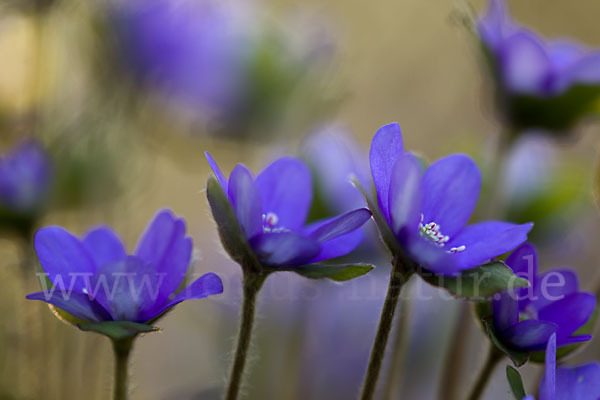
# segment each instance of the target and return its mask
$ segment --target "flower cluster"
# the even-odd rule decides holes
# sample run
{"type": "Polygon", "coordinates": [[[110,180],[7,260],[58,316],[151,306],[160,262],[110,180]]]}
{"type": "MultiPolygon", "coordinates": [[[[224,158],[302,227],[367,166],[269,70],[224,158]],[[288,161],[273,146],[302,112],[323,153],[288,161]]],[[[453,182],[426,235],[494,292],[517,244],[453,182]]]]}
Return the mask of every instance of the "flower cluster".
{"type": "Polygon", "coordinates": [[[593,106],[600,96],[600,50],[590,49],[572,40],[561,39],[547,40],[525,27],[514,22],[507,12],[504,0],[490,0],[489,8],[477,23],[477,31],[491,64],[498,92],[498,102],[508,122],[516,129],[541,128],[553,131],[567,130],[582,117],[593,112],[593,106]]]}

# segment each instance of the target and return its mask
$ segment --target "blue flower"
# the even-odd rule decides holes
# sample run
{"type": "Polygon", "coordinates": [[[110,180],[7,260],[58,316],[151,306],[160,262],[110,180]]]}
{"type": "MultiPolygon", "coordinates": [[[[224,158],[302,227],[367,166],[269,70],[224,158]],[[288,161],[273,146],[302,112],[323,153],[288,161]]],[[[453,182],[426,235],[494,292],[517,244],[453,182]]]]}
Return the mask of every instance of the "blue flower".
{"type": "Polygon", "coordinates": [[[244,70],[251,53],[251,36],[239,14],[249,11],[240,1],[224,2],[210,0],[173,2],[168,0],[136,1],[122,5],[114,11],[117,32],[123,48],[123,55],[130,68],[149,86],[178,101],[197,107],[209,115],[222,117],[235,107],[244,88],[244,70]]]}
{"type": "Polygon", "coordinates": [[[499,103],[510,122],[518,128],[539,127],[551,130],[562,130],[568,128],[580,117],[591,111],[592,105],[600,95],[600,51],[586,48],[580,44],[568,39],[547,40],[510,19],[503,0],[490,0],[490,7],[478,22],[477,31],[486,51],[494,73],[499,94],[499,103]]]}
{"type": "Polygon", "coordinates": [[[38,213],[44,206],[48,197],[52,181],[52,165],[49,157],[41,145],[34,141],[25,141],[0,160],[0,207],[13,213],[30,215],[38,213]]]}
{"type": "Polygon", "coordinates": [[[513,249],[524,241],[532,227],[531,223],[519,225],[501,221],[488,221],[467,225],[477,201],[481,184],[481,176],[476,164],[467,155],[455,154],[439,159],[424,170],[421,162],[414,154],[404,151],[401,130],[396,122],[380,128],[373,138],[370,153],[370,163],[380,211],[401,248],[411,260],[425,269],[438,274],[448,274],[476,267],[513,249]]]}
{"type": "Polygon", "coordinates": [[[42,292],[28,294],[27,299],[44,301],[65,311],[75,317],[86,322],[127,321],[142,323],[154,320],[180,302],[221,293],[223,288],[220,278],[212,273],[204,274],[178,293],[188,270],[192,248],[192,239],[186,236],[185,220],[176,218],[168,209],[157,214],[141,238],[134,254],[128,255],[121,241],[109,227],[101,227],[91,230],[81,240],[61,227],[45,227],[36,232],[34,244],[40,263],[55,288],[42,292]]]}
{"type": "Polygon", "coordinates": [[[539,351],[545,348],[550,337],[555,334],[556,345],[560,347],[589,340],[591,335],[575,335],[576,331],[588,321],[595,309],[596,299],[592,294],[579,291],[576,272],[567,269],[553,270],[537,275],[537,254],[534,246],[526,243],[515,250],[505,262],[514,273],[529,280],[532,287],[520,289],[514,292],[506,291],[498,295],[493,301],[493,318],[495,334],[507,347],[528,351],[539,351]]]}
{"type": "MultiPolygon", "coordinates": [[[[600,398],[600,364],[596,362],[589,363],[584,365],[572,367],[561,366],[557,368],[556,361],[557,336],[554,332],[549,339],[546,348],[545,373],[539,387],[539,400],[587,400],[600,398]]],[[[529,395],[523,400],[534,400],[533,396],[529,395]]]]}
{"type": "Polygon", "coordinates": [[[362,235],[358,229],[372,216],[369,210],[363,208],[351,211],[337,217],[305,225],[306,220],[312,200],[312,180],[308,167],[298,159],[286,157],[278,159],[269,165],[255,178],[242,163],[235,166],[227,180],[212,157],[207,152],[206,156],[216,176],[234,211],[245,238],[262,265],[273,267],[293,267],[312,264],[345,255],[353,250],[360,242],[362,235]]]}

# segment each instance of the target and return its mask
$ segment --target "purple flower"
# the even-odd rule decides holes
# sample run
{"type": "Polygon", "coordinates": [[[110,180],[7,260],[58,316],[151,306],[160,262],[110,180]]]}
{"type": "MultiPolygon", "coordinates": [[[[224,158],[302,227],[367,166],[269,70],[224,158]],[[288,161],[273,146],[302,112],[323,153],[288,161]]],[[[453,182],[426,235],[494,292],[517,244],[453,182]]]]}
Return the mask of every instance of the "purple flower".
{"type": "Polygon", "coordinates": [[[495,335],[508,347],[520,350],[531,351],[544,350],[551,335],[556,334],[556,345],[560,347],[589,340],[591,335],[576,335],[575,332],[588,321],[595,309],[596,299],[594,295],[578,291],[578,281],[575,272],[568,269],[553,270],[537,275],[537,254],[534,246],[526,243],[515,250],[505,262],[515,274],[528,279],[531,284],[530,288],[519,289],[513,292],[506,291],[496,295],[493,301],[493,320],[495,335]]]}
{"type": "Polygon", "coordinates": [[[567,129],[578,117],[590,111],[590,107],[600,95],[600,51],[589,49],[580,44],[568,39],[547,40],[513,21],[508,14],[503,0],[490,0],[490,5],[486,13],[478,20],[477,31],[489,57],[500,95],[500,102],[512,123],[525,128],[534,126],[555,130],[567,129]]]}
{"type": "MultiPolygon", "coordinates": [[[[550,338],[546,347],[545,374],[540,384],[539,391],[539,400],[587,400],[600,398],[600,364],[596,362],[589,363],[584,365],[572,367],[556,367],[556,356],[557,338],[556,333],[553,333],[550,338]]],[[[530,395],[525,398],[527,400],[534,400],[534,397],[530,395]]]]}
{"type": "Polygon", "coordinates": [[[269,165],[255,178],[244,165],[238,164],[232,171],[228,182],[211,155],[205,153],[209,163],[232,207],[245,237],[261,264],[270,267],[294,267],[311,264],[345,255],[354,249],[360,242],[362,235],[358,230],[371,216],[369,210],[363,208],[348,212],[337,217],[305,225],[306,218],[312,201],[312,181],[310,172],[306,165],[298,159],[286,157],[278,159],[269,165]]]}
{"type": "Polygon", "coordinates": [[[481,184],[481,175],[475,163],[466,155],[454,154],[436,161],[423,171],[422,163],[414,154],[404,151],[401,131],[397,122],[381,127],[373,138],[370,153],[370,163],[380,211],[401,248],[415,263],[432,272],[440,274],[449,274],[479,266],[493,258],[509,251],[525,241],[532,227],[531,223],[519,225],[500,221],[485,221],[466,226],[476,204],[481,184]]]}
{"type": "Polygon", "coordinates": [[[52,166],[49,157],[43,148],[36,141],[26,141],[17,147],[3,158],[0,158],[0,208],[20,214],[32,214],[38,212],[43,207],[48,196],[52,178],[52,166]]]}
{"type": "Polygon", "coordinates": [[[508,14],[503,0],[491,0],[489,8],[478,24],[478,33],[497,64],[499,77],[507,91],[544,97],[557,95],[563,93],[575,84],[600,86],[600,51],[590,50],[575,42],[564,39],[554,40],[546,40],[530,30],[515,23],[508,14]]]}
{"type": "Polygon", "coordinates": [[[109,227],[101,227],[91,230],[81,240],[61,227],[45,227],[36,232],[34,245],[40,262],[54,288],[43,292],[28,294],[27,299],[47,302],[86,322],[127,321],[142,323],[154,320],[180,302],[221,293],[223,288],[220,278],[212,272],[201,276],[184,289],[177,292],[184,280],[189,266],[192,248],[192,239],[186,236],[185,220],[176,218],[170,210],[163,210],[156,215],[139,242],[134,255],[128,255],[121,241],[109,227]]]}
{"type": "Polygon", "coordinates": [[[364,199],[350,182],[350,177],[354,176],[361,182],[369,182],[368,164],[362,155],[362,150],[345,129],[332,125],[320,129],[309,137],[304,148],[303,156],[314,172],[314,178],[319,192],[317,197],[321,199],[327,212],[344,212],[364,205],[364,199]]]}
{"type": "Polygon", "coordinates": [[[222,116],[238,102],[244,78],[243,72],[251,51],[251,36],[248,27],[240,17],[247,12],[249,7],[238,1],[225,2],[208,0],[194,1],[187,0],[175,2],[164,0],[135,1],[130,4],[121,5],[115,12],[117,30],[123,49],[123,56],[136,75],[142,77],[146,84],[182,102],[202,109],[205,113],[222,116]]]}

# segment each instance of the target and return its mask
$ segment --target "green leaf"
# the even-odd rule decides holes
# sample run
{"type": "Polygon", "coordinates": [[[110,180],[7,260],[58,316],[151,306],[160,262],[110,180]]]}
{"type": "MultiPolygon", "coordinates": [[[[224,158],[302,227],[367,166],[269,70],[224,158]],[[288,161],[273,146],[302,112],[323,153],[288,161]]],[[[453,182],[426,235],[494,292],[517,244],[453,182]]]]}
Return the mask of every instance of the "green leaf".
{"type": "Polygon", "coordinates": [[[234,261],[241,265],[243,269],[248,268],[255,271],[261,271],[262,267],[251,248],[240,226],[234,211],[220,184],[214,176],[210,176],[207,183],[207,197],[212,213],[217,225],[219,236],[224,248],[234,261]]]}
{"type": "MultiPolygon", "coordinates": [[[[588,321],[572,334],[572,336],[586,335],[590,335],[593,333],[596,323],[598,315],[598,310],[597,306],[593,313],[590,317],[588,321]]],[[[583,345],[584,345],[588,342],[581,342],[570,345],[557,348],[557,353],[556,355],[557,359],[563,358],[569,354],[573,352],[583,345]]],[[[545,352],[543,351],[532,353],[531,358],[532,361],[538,363],[545,363],[545,352]]]]}
{"type": "MultiPolygon", "coordinates": [[[[294,272],[306,278],[313,279],[328,279],[339,282],[346,281],[362,276],[374,269],[374,266],[367,264],[347,264],[339,265],[317,264],[313,264],[287,269],[284,270],[294,272]]],[[[280,271],[278,269],[272,272],[280,271]]]]}
{"type": "Polygon", "coordinates": [[[353,177],[351,180],[352,184],[361,192],[367,203],[367,205],[372,214],[380,235],[382,241],[389,250],[394,256],[402,255],[404,253],[395,236],[391,230],[387,221],[380,211],[376,203],[372,201],[366,190],[361,185],[357,178],[353,177]]]}
{"type": "Polygon", "coordinates": [[[512,270],[501,261],[496,261],[452,275],[438,275],[422,269],[417,269],[417,271],[425,281],[435,286],[444,288],[456,297],[463,299],[480,301],[484,300],[501,291],[519,288],[528,287],[529,283],[526,279],[520,278],[514,274],[512,270]]]}
{"type": "Polygon", "coordinates": [[[78,328],[84,331],[89,331],[98,333],[106,336],[113,340],[119,340],[132,338],[140,334],[147,333],[160,330],[159,328],[149,325],[127,321],[105,321],[103,322],[93,323],[77,324],[78,328]]]}
{"type": "Polygon", "coordinates": [[[488,335],[493,344],[499,350],[508,356],[513,362],[516,367],[519,367],[523,365],[528,361],[529,357],[529,353],[523,351],[510,348],[504,345],[496,336],[493,324],[490,318],[487,318],[483,320],[484,325],[485,324],[488,335]]]}
{"type": "Polygon", "coordinates": [[[513,394],[516,400],[521,400],[526,397],[526,394],[521,376],[519,372],[514,368],[509,365],[507,365],[506,371],[507,379],[513,394]]]}

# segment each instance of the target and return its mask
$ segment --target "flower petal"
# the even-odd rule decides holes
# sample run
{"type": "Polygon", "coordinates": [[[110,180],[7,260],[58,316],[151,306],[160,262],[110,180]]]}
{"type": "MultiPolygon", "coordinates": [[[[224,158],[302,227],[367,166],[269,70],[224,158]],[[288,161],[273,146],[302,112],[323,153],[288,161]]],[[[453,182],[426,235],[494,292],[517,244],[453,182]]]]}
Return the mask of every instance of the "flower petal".
{"type": "Polygon", "coordinates": [[[508,328],[500,333],[502,339],[507,342],[513,347],[517,348],[530,350],[537,349],[546,344],[552,334],[556,332],[557,328],[556,324],[551,322],[535,320],[525,320],[508,328]]]}
{"type": "Polygon", "coordinates": [[[224,192],[224,193],[228,193],[228,184],[227,180],[225,176],[220,169],[218,165],[211,155],[207,152],[204,152],[205,156],[211,168],[222,188],[224,192]]]}
{"type": "Polygon", "coordinates": [[[583,57],[569,69],[567,73],[568,79],[570,83],[575,83],[593,85],[595,86],[600,85],[600,52],[594,52],[583,57]]]}
{"type": "Polygon", "coordinates": [[[133,256],[129,256],[125,259],[112,263],[106,264],[98,269],[90,281],[88,293],[106,309],[115,321],[123,321],[144,322],[141,317],[153,309],[160,292],[162,278],[151,265],[147,264],[140,258],[133,256]]]}
{"type": "Polygon", "coordinates": [[[233,170],[230,177],[228,194],[233,208],[243,231],[247,238],[251,238],[256,235],[262,232],[262,207],[260,194],[250,172],[245,166],[238,164],[233,170]]]}
{"type": "Polygon", "coordinates": [[[53,305],[82,320],[92,322],[98,322],[112,319],[110,315],[97,301],[90,300],[89,296],[83,293],[74,292],[56,291],[51,292],[38,292],[27,295],[26,298],[30,300],[40,300],[53,305]]]}
{"type": "Polygon", "coordinates": [[[460,269],[466,269],[477,266],[495,257],[506,253],[527,240],[527,233],[532,229],[533,224],[529,223],[520,225],[498,221],[486,221],[467,226],[446,245],[447,248],[465,246],[465,250],[455,254],[455,261],[460,269]]]}
{"type": "Polygon", "coordinates": [[[483,17],[478,22],[477,26],[479,35],[483,41],[491,50],[495,50],[500,44],[507,29],[507,26],[512,25],[508,15],[505,4],[503,0],[490,0],[488,9],[483,17]]]}
{"type": "Polygon", "coordinates": [[[451,238],[465,226],[473,211],[478,199],[481,183],[481,175],[477,166],[467,155],[455,154],[439,159],[428,167],[423,176],[423,205],[424,223],[434,222],[438,224],[441,232],[451,238]]]}
{"type": "Polygon", "coordinates": [[[117,261],[124,258],[126,254],[125,250],[121,241],[115,233],[108,227],[102,226],[89,231],[82,240],[84,246],[94,260],[97,267],[101,266],[107,263],[117,261]]]}
{"type": "Polygon", "coordinates": [[[540,384],[540,400],[555,400],[556,382],[556,333],[553,333],[550,337],[546,346],[545,359],[545,373],[540,384]]]}
{"type": "Polygon", "coordinates": [[[275,233],[266,233],[256,236],[249,241],[251,245],[258,257],[264,264],[272,266],[296,266],[304,264],[315,258],[320,253],[320,246],[318,241],[313,238],[293,232],[279,232],[275,233]]]}
{"type": "Polygon", "coordinates": [[[186,236],[186,225],[184,219],[179,219],[169,210],[163,210],[157,214],[147,228],[140,241],[135,254],[146,263],[151,265],[162,278],[157,302],[161,303],[179,287],[185,276],[189,267],[192,248],[192,240],[186,236]]]}
{"type": "Polygon", "coordinates": [[[577,292],[578,288],[578,281],[577,274],[571,270],[551,270],[553,271],[548,271],[537,278],[537,283],[534,287],[533,296],[531,304],[535,309],[540,310],[555,301],[560,300],[573,293],[577,292]]]}
{"type": "Polygon", "coordinates": [[[519,322],[519,303],[514,294],[507,291],[495,295],[492,303],[493,305],[493,316],[495,329],[499,331],[503,331],[516,324],[519,322]]]}
{"type": "Polygon", "coordinates": [[[325,242],[320,243],[320,251],[317,256],[310,261],[310,264],[343,256],[353,251],[364,239],[364,232],[360,228],[354,231],[334,238],[325,242]]]}
{"type": "Polygon", "coordinates": [[[320,222],[316,228],[312,229],[309,235],[316,240],[321,243],[352,232],[359,228],[371,218],[371,212],[365,208],[354,210],[333,218],[320,222]]]}
{"type": "Polygon", "coordinates": [[[36,234],[34,240],[35,249],[43,269],[47,273],[50,280],[59,290],[73,290],[81,293],[86,286],[86,279],[90,278],[96,270],[94,261],[78,238],[73,235],[64,229],[58,226],[42,228],[36,234]]]}
{"type": "Polygon", "coordinates": [[[458,272],[460,271],[455,262],[455,256],[446,252],[444,248],[439,247],[429,240],[424,238],[418,233],[414,233],[408,236],[403,243],[411,258],[424,268],[429,271],[439,274],[450,274],[458,272]]]}
{"type": "Polygon", "coordinates": [[[312,179],[309,168],[301,161],[294,158],[284,157],[275,161],[265,168],[256,178],[256,185],[262,201],[262,213],[266,214],[270,212],[278,216],[278,226],[292,230],[297,230],[302,227],[306,219],[312,200],[312,179]]]}
{"type": "Polygon", "coordinates": [[[397,122],[383,126],[379,129],[374,136],[371,144],[370,153],[370,163],[371,171],[377,194],[379,206],[383,215],[389,219],[388,201],[391,178],[393,167],[395,163],[404,152],[402,136],[401,130],[397,122]]]}
{"type": "MultiPolygon", "coordinates": [[[[597,361],[576,367],[559,367],[556,371],[556,400],[581,400],[596,399],[600,398],[600,365],[597,361]]],[[[544,400],[542,397],[540,400],[544,400]]]]}
{"type": "Polygon", "coordinates": [[[407,152],[401,155],[394,165],[391,176],[388,202],[391,226],[392,230],[396,235],[400,236],[404,235],[403,230],[413,231],[417,229],[421,214],[422,200],[422,191],[421,184],[422,170],[420,161],[412,154],[407,152]]]}
{"type": "Polygon", "coordinates": [[[543,94],[546,89],[550,72],[550,62],[547,54],[543,46],[534,34],[525,30],[520,30],[504,41],[501,51],[501,64],[500,68],[504,84],[513,92],[536,95],[543,94]]]}
{"type": "Polygon", "coordinates": [[[221,280],[215,273],[207,273],[197,279],[181,291],[168,302],[159,308],[153,311],[152,315],[144,316],[144,319],[149,320],[155,318],[172,307],[179,303],[187,300],[204,298],[213,295],[219,294],[223,292],[223,285],[221,280]]]}
{"type": "Polygon", "coordinates": [[[557,333],[557,341],[560,342],[564,338],[568,337],[580,327],[586,323],[593,313],[596,305],[596,298],[592,294],[580,292],[581,293],[573,293],[560,300],[555,301],[538,311],[538,319],[548,321],[556,324],[558,328],[557,333]]]}

